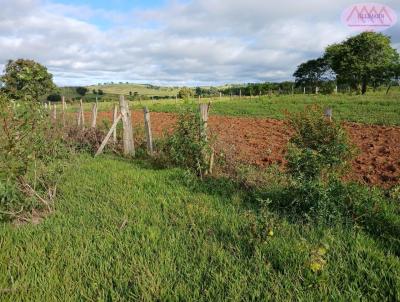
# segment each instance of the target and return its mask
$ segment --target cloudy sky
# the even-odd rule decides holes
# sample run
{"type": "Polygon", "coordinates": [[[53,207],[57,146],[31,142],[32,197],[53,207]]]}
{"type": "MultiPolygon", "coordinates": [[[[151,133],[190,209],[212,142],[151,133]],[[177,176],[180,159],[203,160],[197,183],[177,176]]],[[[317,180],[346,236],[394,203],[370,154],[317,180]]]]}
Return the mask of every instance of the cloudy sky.
{"type": "MultiPolygon", "coordinates": [[[[47,66],[54,76],[55,82],[60,85],[81,85],[115,81],[158,84],[167,85],[202,85],[245,82],[278,81],[290,79],[295,67],[303,61],[321,55],[325,46],[355,34],[341,23],[341,14],[344,9],[357,2],[345,0],[326,1],[320,0],[194,0],[190,1],[174,0],[91,0],[87,1],[69,0],[0,0],[0,66],[2,70],[8,59],[25,58],[33,59],[47,66]]],[[[400,50],[400,21],[385,33],[391,36],[394,47],[400,50]]],[[[395,10],[400,18],[400,0],[388,0],[384,2],[395,10]]]]}

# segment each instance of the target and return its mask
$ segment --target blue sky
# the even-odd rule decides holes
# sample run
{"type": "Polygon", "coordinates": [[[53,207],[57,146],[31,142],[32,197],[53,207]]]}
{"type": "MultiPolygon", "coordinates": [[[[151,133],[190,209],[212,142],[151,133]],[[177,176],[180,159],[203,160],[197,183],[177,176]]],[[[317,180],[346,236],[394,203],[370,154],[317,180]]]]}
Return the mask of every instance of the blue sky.
{"type": "MultiPolygon", "coordinates": [[[[132,0],[90,1],[64,0],[2,0],[0,14],[0,69],[9,59],[26,58],[33,59],[47,66],[58,85],[80,85],[120,81],[161,85],[218,85],[226,83],[239,83],[290,80],[297,65],[309,59],[320,56],[327,45],[338,42],[356,33],[341,23],[341,13],[355,1],[345,0],[328,1],[312,0],[295,1],[291,0],[157,0],[144,1],[132,0]]],[[[392,37],[393,46],[400,50],[400,22],[385,33],[392,37]]],[[[400,17],[400,0],[386,0],[386,4],[393,8],[400,17]]]]}
{"type": "MultiPolygon", "coordinates": [[[[96,9],[111,12],[123,14],[136,11],[153,9],[157,8],[161,8],[168,3],[164,0],[151,0],[147,1],[131,0],[97,0],[99,1],[91,0],[86,1],[70,0],[61,0],[57,1],[52,1],[50,2],[64,4],[70,6],[77,6],[75,7],[84,6],[89,7],[94,10],[96,9]]],[[[100,16],[96,15],[87,19],[91,23],[95,25],[104,30],[111,28],[116,22],[106,16],[100,16]]],[[[81,19],[78,16],[77,19],[81,19]]]]}

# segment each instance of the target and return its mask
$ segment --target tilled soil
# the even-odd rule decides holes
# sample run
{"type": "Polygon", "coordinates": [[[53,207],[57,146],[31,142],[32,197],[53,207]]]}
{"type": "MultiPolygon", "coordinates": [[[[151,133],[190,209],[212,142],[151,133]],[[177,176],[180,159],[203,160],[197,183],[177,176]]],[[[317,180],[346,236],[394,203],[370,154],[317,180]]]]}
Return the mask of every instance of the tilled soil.
{"type": "MultiPolygon", "coordinates": [[[[272,164],[284,165],[285,150],[290,136],[290,131],[282,121],[273,119],[218,116],[209,116],[209,126],[211,131],[218,139],[217,152],[227,154],[238,162],[265,167],[272,164]]],[[[353,142],[359,149],[358,155],[352,163],[352,172],[345,178],[359,181],[368,184],[390,187],[400,182],[400,127],[393,127],[352,123],[345,123],[344,126],[353,142]]],[[[177,115],[170,113],[163,113],[151,112],[151,124],[154,137],[159,137],[166,131],[170,131],[176,123],[177,115]]],[[[134,127],[143,125],[143,113],[139,111],[134,111],[132,117],[134,127]]],[[[106,118],[111,120],[111,113],[101,112],[98,119],[106,118]]],[[[90,119],[89,113],[86,120],[90,119]]]]}

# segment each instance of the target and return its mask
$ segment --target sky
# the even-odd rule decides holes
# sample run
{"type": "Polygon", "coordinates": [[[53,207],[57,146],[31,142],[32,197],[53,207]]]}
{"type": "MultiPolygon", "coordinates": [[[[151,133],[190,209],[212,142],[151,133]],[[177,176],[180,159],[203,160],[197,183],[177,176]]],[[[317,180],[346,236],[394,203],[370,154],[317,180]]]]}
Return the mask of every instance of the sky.
{"type": "MultiPolygon", "coordinates": [[[[343,0],[328,1],[320,0],[244,0],[104,0],[96,1],[58,0],[0,0],[0,67],[1,71],[9,59],[25,58],[34,60],[46,66],[53,75],[55,83],[61,86],[82,85],[110,82],[150,83],[155,85],[188,86],[291,80],[293,72],[301,62],[321,56],[327,45],[338,42],[356,33],[341,23],[341,14],[349,6],[358,2],[343,0]]],[[[400,51],[400,22],[383,33],[392,36],[392,45],[400,51]]],[[[400,0],[388,0],[384,3],[392,8],[400,18],[400,0]]]]}

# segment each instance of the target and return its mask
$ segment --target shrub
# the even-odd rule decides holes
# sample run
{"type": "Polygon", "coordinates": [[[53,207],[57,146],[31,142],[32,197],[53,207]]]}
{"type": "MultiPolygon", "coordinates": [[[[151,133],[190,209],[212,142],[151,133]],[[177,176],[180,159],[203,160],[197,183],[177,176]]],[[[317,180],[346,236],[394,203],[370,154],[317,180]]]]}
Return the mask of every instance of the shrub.
{"type": "Polygon", "coordinates": [[[82,96],[86,96],[85,95],[88,91],[89,90],[85,87],[77,87],[76,90],[77,93],[82,96]]]}
{"type": "Polygon", "coordinates": [[[305,111],[289,116],[288,123],[295,133],[290,140],[287,155],[287,169],[290,174],[296,178],[311,180],[330,174],[340,174],[346,168],[354,153],[354,149],[350,144],[346,133],[338,123],[329,121],[323,116],[321,108],[317,107],[308,107],[305,111]]]}
{"type": "Polygon", "coordinates": [[[50,94],[47,98],[48,101],[53,102],[61,102],[62,97],[61,96],[60,94],[56,93],[52,94],[50,94]]]}
{"type": "Polygon", "coordinates": [[[51,163],[67,156],[69,152],[63,143],[61,133],[56,126],[49,123],[49,118],[47,113],[39,102],[19,101],[15,106],[5,97],[0,95],[0,189],[1,211],[12,211],[18,208],[27,209],[31,203],[27,198],[23,198],[30,181],[34,190],[38,191],[42,190],[47,191],[49,183],[44,181],[46,170],[42,167],[48,167],[51,163]]]}
{"type": "Polygon", "coordinates": [[[193,96],[193,92],[190,88],[184,87],[180,89],[178,93],[178,97],[182,99],[188,99],[193,96]]]}
{"type": "Polygon", "coordinates": [[[168,160],[177,165],[188,169],[194,171],[197,175],[201,177],[205,174],[209,167],[208,156],[207,156],[211,151],[210,143],[203,138],[201,134],[204,128],[204,124],[201,122],[199,114],[191,109],[188,108],[179,115],[177,126],[172,134],[167,137],[164,148],[164,152],[168,160]]]}

